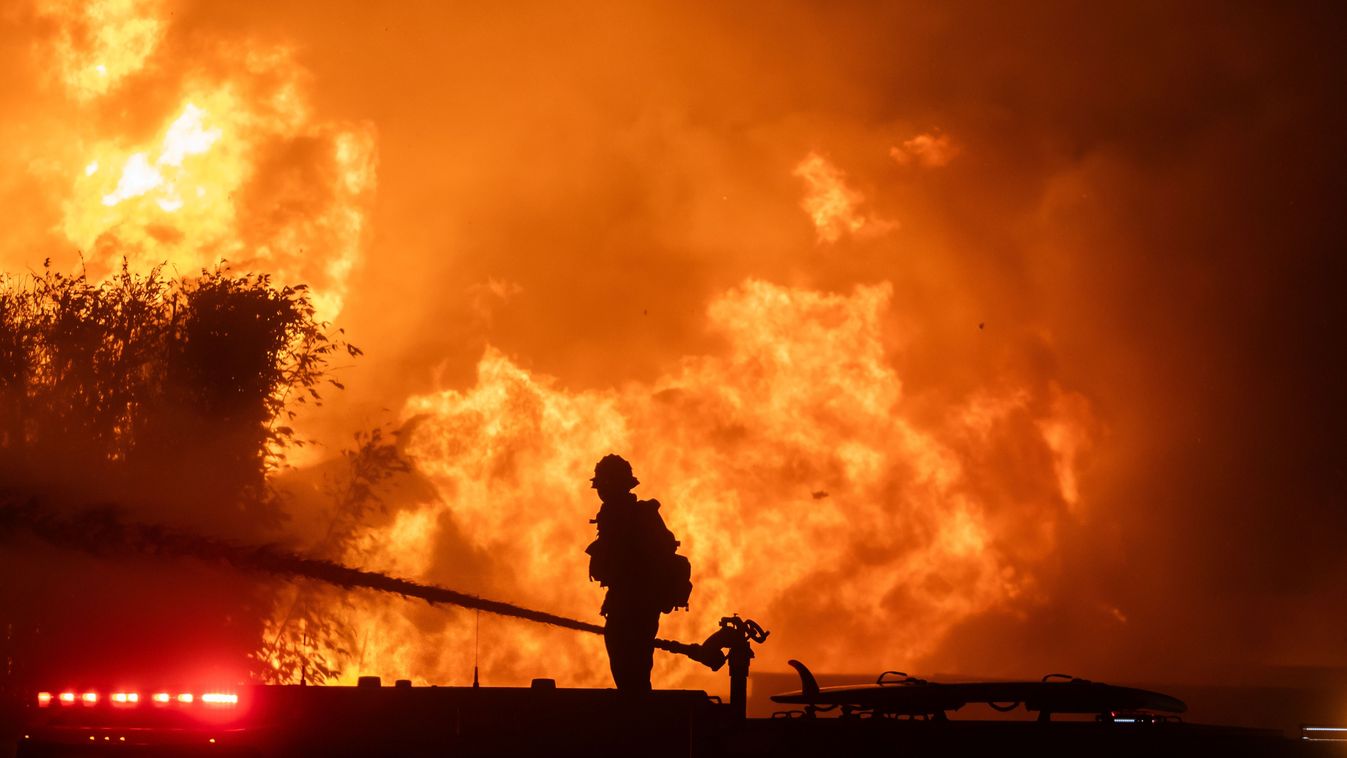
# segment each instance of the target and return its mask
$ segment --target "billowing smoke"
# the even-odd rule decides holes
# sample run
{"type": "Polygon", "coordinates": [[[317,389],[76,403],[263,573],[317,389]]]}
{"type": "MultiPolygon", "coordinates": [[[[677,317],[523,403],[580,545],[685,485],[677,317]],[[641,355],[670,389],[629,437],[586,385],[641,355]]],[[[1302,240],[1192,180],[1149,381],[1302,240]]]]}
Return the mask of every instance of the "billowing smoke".
{"type": "MultiPolygon", "coordinates": [[[[8,225],[0,253],[6,269],[86,263],[93,274],[167,258],[186,274],[217,259],[313,285],[317,301],[369,354],[340,373],[348,393],[298,422],[324,457],[355,429],[406,423],[402,448],[417,470],[359,523],[334,559],[593,621],[601,590],[584,582],[583,550],[595,504],[585,485],[592,464],[607,451],[628,455],[694,564],[693,611],[665,622],[668,636],[701,637],[710,619],[737,610],[773,629],[761,666],[798,656],[817,668],[1228,679],[1255,665],[1343,666],[1347,621],[1336,598],[1343,580],[1342,361],[1333,336],[1343,316],[1336,198],[1343,197],[1341,19],[1315,9],[1046,4],[1030,8],[791,5],[469,8],[447,6],[111,2],[26,4],[4,16],[0,106],[23,117],[0,122],[0,196],[8,225]]],[[[319,592],[312,600],[348,630],[342,677],[367,672],[466,682],[476,628],[470,614],[319,592]]],[[[575,685],[606,681],[601,646],[590,638],[483,620],[482,675],[500,684],[550,672],[575,685]]],[[[291,474],[289,539],[316,546],[326,531],[315,469],[291,474]]],[[[675,662],[662,662],[657,683],[694,682],[675,662]]]]}

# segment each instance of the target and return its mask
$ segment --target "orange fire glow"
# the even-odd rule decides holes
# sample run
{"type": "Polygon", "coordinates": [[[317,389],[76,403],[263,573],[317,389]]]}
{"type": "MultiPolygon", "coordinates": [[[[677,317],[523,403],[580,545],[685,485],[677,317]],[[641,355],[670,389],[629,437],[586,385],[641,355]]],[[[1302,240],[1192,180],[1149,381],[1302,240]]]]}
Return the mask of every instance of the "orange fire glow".
{"type": "Polygon", "coordinates": [[[901,165],[907,165],[913,163],[930,168],[938,168],[946,165],[958,155],[960,149],[947,135],[937,131],[919,134],[902,142],[901,146],[890,147],[890,156],[901,165]]]}
{"type": "MultiPolygon", "coordinates": [[[[322,557],[598,623],[602,589],[585,578],[597,499],[587,485],[595,462],[609,451],[627,456],[693,565],[692,610],[665,617],[660,635],[694,642],[735,611],[773,631],[754,667],[782,672],[793,657],[822,672],[932,667],[991,674],[1063,659],[1132,665],[1173,635],[1259,629],[1252,608],[1283,607],[1284,586],[1313,576],[1325,598],[1342,570],[1327,547],[1313,566],[1272,559],[1315,539],[1252,507],[1216,530],[1251,557],[1236,581],[1227,581],[1226,547],[1206,549],[1173,535],[1206,532],[1244,491],[1231,474],[1266,452],[1239,447],[1251,402],[1334,376],[1316,371],[1248,377],[1325,351],[1305,326],[1338,323],[1321,298],[1260,299],[1265,280],[1335,280],[1326,264],[1265,267],[1249,245],[1311,250],[1313,222],[1232,232],[1335,194],[1289,187],[1325,166],[1297,131],[1326,119],[1289,73],[1298,46],[1279,47],[1253,10],[1232,11],[1220,50],[1164,36],[1188,23],[1094,24],[1086,9],[957,9],[613,4],[467,12],[456,4],[175,3],[171,0],[28,0],[0,16],[17,33],[0,100],[16,116],[0,123],[0,200],[10,226],[0,243],[6,271],[84,266],[96,280],[128,267],[188,276],[219,263],[311,289],[318,315],[365,352],[335,368],[346,390],[296,421],[299,438],[318,438],[275,477],[291,510],[268,538],[321,554],[327,521],[315,481],[340,467],[337,451],[355,430],[393,426],[415,471],[396,482],[340,554],[322,557]],[[1181,577],[1190,602],[1154,590],[1181,577]],[[1258,165],[1276,181],[1222,173],[1258,165]],[[1212,591],[1237,584],[1255,600],[1212,591]]],[[[461,685],[471,679],[476,649],[483,682],[510,685],[549,675],[566,687],[610,683],[601,639],[483,615],[465,612],[366,594],[313,590],[313,602],[351,634],[330,656],[347,684],[364,674],[461,685]]],[[[1202,650],[1216,668],[1272,648],[1287,666],[1339,660],[1342,645],[1308,601],[1298,620],[1202,650]]],[[[1302,471],[1339,470],[1309,442],[1292,463],[1268,466],[1259,504],[1304,485],[1303,502],[1338,503],[1302,471]]],[[[658,656],[655,686],[724,687],[683,659],[658,656]]],[[[1300,439],[1288,416],[1264,410],[1265,439],[1300,439]]],[[[269,641],[285,626],[284,609],[265,622],[269,641]]],[[[144,691],[159,705],[192,695],[144,691]]],[[[55,705],[79,703],[78,691],[54,693],[55,705]]]]}
{"type": "Polygon", "coordinates": [[[142,70],[164,34],[165,3],[160,0],[44,0],[37,4],[37,12],[53,21],[59,29],[51,45],[60,79],[74,98],[88,100],[104,95],[118,87],[125,78],[142,70]]]}
{"type": "MultiPolygon", "coordinates": [[[[930,651],[952,624],[1033,591],[1033,573],[1007,555],[1002,544],[1017,539],[1019,552],[1050,554],[1052,531],[1036,531],[1031,545],[1017,528],[996,519],[967,483],[967,449],[1005,432],[997,423],[1027,412],[1024,392],[979,396],[935,432],[913,422],[881,339],[892,293],[889,285],[862,286],[845,296],[750,281],[720,296],[707,311],[708,327],[726,338],[725,353],[685,358],[677,370],[650,383],[602,391],[570,391],[490,348],[480,362],[474,387],[409,397],[403,412],[415,429],[406,448],[439,496],[401,511],[385,526],[368,532],[350,559],[583,618],[594,618],[601,590],[584,582],[586,523],[597,503],[584,485],[597,457],[613,449],[632,455],[644,494],[663,501],[665,518],[697,563],[692,610],[665,621],[667,635],[699,639],[726,613],[737,611],[770,618],[780,644],[761,651],[767,665],[784,666],[785,657],[808,655],[823,666],[842,667],[849,656],[811,633],[828,618],[848,618],[848,640],[868,640],[878,660],[910,660],[930,651]],[[473,567],[473,556],[489,556],[490,564],[473,567]]],[[[469,615],[451,612],[432,622],[421,610],[370,598],[357,613],[367,631],[360,670],[464,680],[475,628],[469,615]]],[[[524,651],[548,651],[546,673],[576,684],[602,685],[607,677],[598,640],[566,638],[511,622],[494,621],[484,653],[487,670],[510,681],[524,679],[541,664],[524,651]]],[[[1064,485],[1074,476],[1074,441],[1086,434],[1082,424],[1057,404],[1042,420],[1041,438],[1021,441],[1042,448],[1064,485]]],[[[657,667],[666,684],[696,675],[672,658],[657,667]]],[[[1029,507],[1048,512],[1065,493],[1046,488],[1029,507]]]]}
{"type": "MultiPolygon", "coordinates": [[[[701,638],[721,615],[736,611],[763,618],[783,642],[763,652],[770,666],[803,654],[822,667],[844,666],[848,657],[808,632],[829,618],[847,618],[850,639],[869,641],[879,658],[907,660],[926,653],[960,620],[1034,591],[1033,566],[1020,557],[1052,550],[1052,525],[1034,531],[1033,544],[1006,551],[1002,542],[1025,537],[996,514],[969,484],[967,467],[1011,415],[1031,415],[1039,434],[1020,442],[1042,448],[1060,489],[1035,492],[1033,508],[1047,514],[1057,499],[1077,504],[1076,465],[1086,444],[1087,401],[1057,390],[1046,413],[1033,413],[1027,389],[1013,388],[976,394],[933,426],[913,415],[886,347],[893,287],[883,282],[858,286],[847,295],[749,278],[710,301],[704,327],[725,341],[723,351],[684,357],[651,381],[599,389],[572,389],[490,346],[479,361],[475,385],[416,394],[403,400],[402,418],[413,428],[406,450],[436,493],[363,530],[346,560],[578,617],[594,618],[601,590],[585,582],[583,552],[594,497],[582,486],[599,455],[619,450],[635,460],[645,494],[666,502],[665,517],[696,564],[694,608],[667,621],[665,635],[686,639],[701,638]]],[[[153,135],[139,139],[108,131],[90,140],[62,208],[61,230],[95,270],[111,271],[123,256],[139,271],[164,262],[183,273],[227,259],[237,268],[268,271],[283,282],[312,284],[321,318],[338,317],[366,240],[367,212],[374,189],[377,135],[371,127],[322,121],[310,106],[308,77],[289,48],[248,43],[208,52],[235,62],[223,71],[182,76],[178,96],[153,135]],[[300,164],[296,172],[274,174],[277,160],[300,164]]],[[[70,97],[83,102],[109,97],[154,62],[168,20],[159,2],[110,1],[89,5],[46,3],[41,12],[59,22],[51,50],[70,97]]],[[[347,680],[364,671],[447,682],[464,679],[475,626],[467,616],[362,597],[331,610],[348,618],[363,636],[357,660],[345,662],[347,680]]],[[[483,668],[496,679],[524,680],[547,649],[548,671],[570,684],[602,685],[607,679],[600,642],[493,620],[483,668]]],[[[805,185],[800,203],[822,243],[884,235],[898,226],[865,210],[865,198],[831,160],[810,151],[791,172],[805,185]]],[[[903,142],[904,155],[938,166],[954,154],[946,138],[923,135],[903,142]]],[[[688,680],[686,666],[666,659],[658,671],[664,683],[688,680]]]]}
{"type": "MultiPolygon", "coordinates": [[[[492,346],[480,357],[474,385],[412,394],[401,401],[401,419],[411,425],[406,451],[434,491],[363,529],[345,560],[581,618],[595,618],[601,590],[587,582],[583,551],[596,503],[584,484],[597,457],[618,450],[635,461],[644,496],[663,500],[666,518],[696,566],[692,611],[667,620],[666,636],[698,640],[725,614],[738,611],[764,620],[781,642],[762,651],[769,667],[802,655],[823,668],[849,665],[837,642],[811,634],[820,625],[846,618],[849,643],[867,645],[880,660],[909,660],[927,653],[961,620],[1035,592],[1034,563],[1023,556],[1051,554],[1055,505],[1080,506],[1076,470],[1089,443],[1089,402],[1063,388],[1042,399],[1026,386],[976,392],[933,420],[916,412],[893,365],[892,284],[881,279],[840,293],[749,278],[711,298],[703,327],[724,343],[718,350],[674,360],[654,379],[601,388],[575,389],[492,346]],[[1014,443],[1041,451],[1039,477],[1056,485],[1030,490],[1017,506],[1047,519],[1028,530],[986,500],[970,473],[1023,417],[1034,431],[1014,443]]],[[[320,318],[337,318],[367,241],[379,139],[372,126],[323,120],[311,106],[312,81],[291,48],[248,41],[202,51],[232,65],[184,73],[155,130],[137,137],[111,130],[94,134],[71,170],[59,228],[95,271],[112,271],[122,257],[139,271],[164,262],[184,274],[227,258],[236,268],[271,272],[280,282],[312,284],[320,318]]],[[[83,104],[113,97],[154,66],[171,20],[159,1],[107,0],[94,4],[44,3],[40,12],[58,24],[50,49],[68,96],[83,104]]],[[[361,596],[332,606],[362,636],[355,659],[343,661],[346,680],[367,672],[437,681],[464,681],[476,626],[467,615],[361,596]]],[[[500,682],[527,679],[545,656],[548,673],[572,685],[602,685],[607,678],[600,641],[491,619],[482,669],[500,682]]],[[[813,151],[778,170],[803,182],[800,204],[822,243],[875,238],[899,228],[867,208],[866,198],[831,160],[813,151]]],[[[956,153],[945,136],[921,135],[904,141],[893,156],[935,167],[956,153]]],[[[663,660],[657,674],[665,685],[694,678],[682,662],[663,660]]],[[[488,277],[493,304],[523,292],[513,281],[488,277]]]]}
{"type": "Polygon", "coordinates": [[[863,195],[849,186],[843,173],[819,153],[811,152],[796,167],[793,173],[804,181],[807,191],[801,205],[811,218],[817,230],[819,242],[836,243],[843,235],[879,235],[896,227],[895,223],[863,215],[858,207],[865,201],[863,195]]]}

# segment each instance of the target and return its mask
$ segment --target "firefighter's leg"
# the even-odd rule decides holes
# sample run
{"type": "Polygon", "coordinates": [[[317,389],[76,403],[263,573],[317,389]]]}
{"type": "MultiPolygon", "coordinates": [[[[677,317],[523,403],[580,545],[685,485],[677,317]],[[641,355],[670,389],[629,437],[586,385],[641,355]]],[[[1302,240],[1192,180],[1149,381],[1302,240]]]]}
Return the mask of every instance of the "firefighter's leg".
{"type": "Polygon", "coordinates": [[[658,632],[660,611],[642,611],[635,619],[634,640],[632,655],[633,677],[643,691],[649,691],[651,687],[651,674],[653,666],[654,641],[658,632]]]}
{"type": "Polygon", "coordinates": [[[650,676],[653,660],[653,641],[658,630],[659,613],[642,610],[610,609],[605,627],[605,643],[615,684],[619,690],[637,692],[650,690],[650,676]]]}
{"type": "Polygon", "coordinates": [[[608,655],[614,684],[620,690],[626,690],[629,685],[625,675],[626,669],[623,658],[624,646],[622,637],[623,623],[618,613],[610,609],[605,621],[604,636],[605,645],[608,655]]]}

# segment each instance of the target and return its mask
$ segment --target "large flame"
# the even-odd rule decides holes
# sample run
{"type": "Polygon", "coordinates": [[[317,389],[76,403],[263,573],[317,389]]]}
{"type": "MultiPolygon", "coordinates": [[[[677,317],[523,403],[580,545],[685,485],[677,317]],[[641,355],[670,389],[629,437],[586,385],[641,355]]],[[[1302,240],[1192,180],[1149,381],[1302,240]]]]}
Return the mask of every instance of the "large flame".
{"type": "MultiPolygon", "coordinates": [[[[411,397],[403,410],[415,427],[406,450],[438,489],[438,497],[408,508],[361,539],[357,557],[372,565],[567,615],[595,619],[602,591],[586,581],[585,546],[597,500],[585,486],[596,459],[619,450],[634,460],[642,495],[661,499],[665,518],[694,562],[695,587],[691,612],[665,618],[664,635],[690,640],[704,636],[720,616],[739,611],[764,621],[776,634],[762,654],[769,667],[803,655],[824,668],[851,665],[858,645],[876,661],[910,661],[932,650],[952,624],[1033,590],[1033,556],[1048,555],[1054,543],[1052,525],[1072,499],[1074,452],[1085,430],[1080,398],[1064,396],[1033,404],[1027,390],[978,395],[931,429],[915,421],[883,344],[892,288],[880,283],[841,296],[751,280],[719,297],[708,309],[708,325],[728,341],[724,353],[685,358],[676,370],[653,382],[600,391],[570,391],[490,348],[481,360],[475,387],[411,397]],[[1036,483],[1013,508],[1041,519],[1027,526],[984,498],[968,463],[986,464],[1023,418],[1039,425],[1043,433],[1014,439],[1031,465],[1021,476],[1036,483]],[[846,635],[818,632],[845,623],[846,635]],[[1049,410],[1033,419],[1034,404],[1049,410]]],[[[464,681],[473,645],[473,619],[462,612],[439,614],[369,598],[356,616],[364,639],[359,671],[464,681]]],[[[540,671],[574,685],[602,685],[607,679],[596,642],[494,619],[486,637],[487,670],[493,681],[519,682],[540,671]]],[[[686,682],[693,673],[688,663],[666,659],[656,671],[661,685],[686,682]]]]}

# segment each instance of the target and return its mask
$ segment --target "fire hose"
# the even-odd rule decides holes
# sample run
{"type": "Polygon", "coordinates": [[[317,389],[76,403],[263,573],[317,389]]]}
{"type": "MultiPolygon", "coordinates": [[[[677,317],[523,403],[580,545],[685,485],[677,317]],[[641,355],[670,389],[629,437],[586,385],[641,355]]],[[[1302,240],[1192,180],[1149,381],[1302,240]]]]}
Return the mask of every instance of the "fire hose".
{"type": "MultiPolygon", "coordinates": [[[[0,502],[0,538],[21,529],[54,546],[96,554],[119,552],[149,556],[180,557],[222,562],[238,569],[316,580],[346,589],[363,588],[423,600],[433,605],[451,605],[597,635],[605,633],[601,625],[419,582],[348,566],[333,561],[308,557],[270,545],[250,546],[153,525],[124,522],[114,507],[97,508],[69,515],[57,515],[30,502],[0,502]]],[[[729,661],[732,684],[731,702],[743,704],[743,697],[735,698],[736,682],[747,679],[748,662],[753,656],[748,643],[764,641],[768,634],[755,622],[734,616],[722,618],[718,629],[701,644],[655,639],[655,648],[690,658],[716,671],[729,661]]]]}

